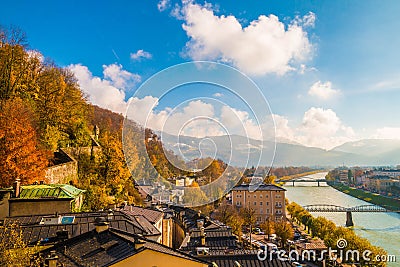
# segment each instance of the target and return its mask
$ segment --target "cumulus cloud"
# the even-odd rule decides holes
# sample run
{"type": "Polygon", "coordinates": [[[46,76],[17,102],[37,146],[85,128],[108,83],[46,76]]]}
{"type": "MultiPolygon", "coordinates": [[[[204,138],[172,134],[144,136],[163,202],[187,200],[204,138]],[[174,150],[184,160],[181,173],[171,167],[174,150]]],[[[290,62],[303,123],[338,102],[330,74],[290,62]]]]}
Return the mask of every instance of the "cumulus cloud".
{"type": "Polygon", "coordinates": [[[188,56],[195,60],[218,60],[232,64],[248,74],[255,75],[262,75],[270,73],[283,74],[290,70],[295,69],[296,64],[307,60],[311,55],[312,46],[304,29],[305,25],[310,26],[315,20],[315,14],[308,14],[307,17],[295,19],[293,22],[287,25],[280,21],[277,16],[273,15],[266,16],[262,15],[256,20],[252,21],[247,27],[243,27],[237,18],[231,15],[227,16],[222,15],[217,17],[211,9],[210,5],[202,6],[191,3],[186,3],[178,13],[175,8],[174,14],[179,18],[183,17],[184,22],[183,27],[190,39],[186,46],[186,51],[188,56]]]}
{"type": "Polygon", "coordinates": [[[150,59],[152,58],[152,54],[148,52],[141,49],[135,52],[136,53],[131,53],[130,56],[131,59],[137,61],[139,61],[143,59],[150,59]]]}
{"type": "Polygon", "coordinates": [[[93,75],[87,67],[80,64],[69,65],[69,69],[75,74],[81,89],[88,95],[90,102],[101,107],[120,113],[124,113],[128,104],[125,100],[125,91],[133,86],[140,81],[140,76],[123,70],[121,65],[114,64],[108,65],[103,65],[103,78],[98,77],[93,75]]]}
{"type": "Polygon", "coordinates": [[[165,11],[168,7],[169,3],[169,0],[162,0],[158,2],[157,7],[160,12],[161,12],[165,11]]]}
{"type": "Polygon", "coordinates": [[[103,71],[104,79],[109,80],[111,84],[115,87],[122,89],[131,89],[130,87],[134,86],[136,84],[141,81],[141,76],[137,74],[131,73],[127,71],[122,69],[122,65],[118,64],[113,64],[109,65],[103,65],[103,71]]]}
{"type": "Polygon", "coordinates": [[[308,92],[309,95],[316,97],[320,99],[325,100],[329,99],[340,94],[340,91],[332,88],[332,83],[329,81],[328,81],[324,83],[320,81],[317,81],[311,86],[308,92]]]}
{"type": "Polygon", "coordinates": [[[297,141],[305,145],[318,147],[328,149],[332,148],[345,142],[353,140],[355,136],[355,134],[352,128],[343,124],[342,122],[334,111],[330,109],[325,109],[312,107],[304,113],[303,120],[301,126],[297,128],[298,134],[296,137],[297,141]]]}

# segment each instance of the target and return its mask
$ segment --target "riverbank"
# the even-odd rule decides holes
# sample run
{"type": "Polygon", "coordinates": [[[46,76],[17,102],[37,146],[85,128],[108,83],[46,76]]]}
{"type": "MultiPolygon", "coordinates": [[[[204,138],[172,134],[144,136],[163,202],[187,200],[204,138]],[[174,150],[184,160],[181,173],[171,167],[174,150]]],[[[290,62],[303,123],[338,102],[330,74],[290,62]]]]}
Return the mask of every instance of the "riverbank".
{"type": "Polygon", "coordinates": [[[373,204],[385,207],[391,210],[400,210],[400,200],[391,198],[377,194],[366,191],[351,187],[338,183],[331,182],[327,182],[328,185],[337,190],[344,193],[359,199],[370,203],[373,204]]]}

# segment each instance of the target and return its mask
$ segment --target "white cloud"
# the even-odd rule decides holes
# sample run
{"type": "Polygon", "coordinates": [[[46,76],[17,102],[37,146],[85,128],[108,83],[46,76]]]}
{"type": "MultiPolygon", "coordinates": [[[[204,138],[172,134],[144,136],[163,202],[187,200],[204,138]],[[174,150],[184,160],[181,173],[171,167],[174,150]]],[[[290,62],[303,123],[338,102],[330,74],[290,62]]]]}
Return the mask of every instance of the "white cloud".
{"type": "Polygon", "coordinates": [[[103,78],[93,76],[87,67],[80,64],[69,65],[69,69],[74,73],[83,92],[87,94],[90,102],[101,107],[120,113],[124,113],[127,106],[125,99],[125,90],[129,89],[130,86],[134,86],[136,82],[140,81],[140,76],[123,70],[121,65],[112,64],[110,65],[103,65],[103,78]]]}
{"type": "Polygon", "coordinates": [[[152,54],[148,52],[141,49],[135,52],[136,53],[131,53],[130,56],[131,59],[137,61],[139,61],[143,59],[150,59],[152,58],[152,54]]]}
{"type": "Polygon", "coordinates": [[[332,88],[332,83],[329,81],[328,81],[324,83],[320,81],[317,81],[311,86],[308,92],[309,95],[314,96],[320,99],[325,100],[329,99],[340,94],[340,90],[336,90],[332,88]]]}
{"type": "Polygon", "coordinates": [[[218,97],[218,98],[223,96],[223,94],[221,93],[217,93],[219,92],[213,94],[214,97],[218,97]]]}
{"type": "Polygon", "coordinates": [[[371,137],[373,138],[380,139],[400,139],[400,128],[398,127],[382,127],[384,128],[379,128],[377,129],[375,134],[371,137]]]}
{"type": "Polygon", "coordinates": [[[160,0],[157,5],[158,10],[161,12],[165,11],[168,7],[169,3],[169,0],[160,0]]]}
{"type": "Polygon", "coordinates": [[[353,140],[355,136],[355,134],[352,128],[344,125],[334,111],[330,109],[325,109],[312,107],[304,113],[302,124],[297,130],[296,137],[296,141],[305,145],[318,147],[328,149],[332,148],[345,142],[353,140]]]}
{"type": "Polygon", "coordinates": [[[253,21],[247,27],[243,27],[235,16],[216,16],[208,4],[206,7],[191,3],[184,5],[180,12],[173,12],[178,17],[183,16],[185,22],[183,27],[190,39],[186,46],[188,56],[195,60],[219,60],[230,63],[247,73],[253,75],[263,75],[269,73],[283,74],[290,70],[294,69],[296,64],[306,60],[310,57],[312,46],[304,29],[303,24],[311,24],[316,15],[309,15],[301,19],[296,19],[290,24],[286,26],[274,15],[265,16],[261,15],[258,19],[253,21]]]}
{"type": "Polygon", "coordinates": [[[141,76],[137,74],[131,73],[127,71],[122,69],[122,65],[118,64],[113,64],[109,65],[103,65],[103,71],[104,79],[109,80],[113,86],[114,86],[121,89],[131,89],[130,87],[134,86],[136,84],[141,81],[141,76]]]}

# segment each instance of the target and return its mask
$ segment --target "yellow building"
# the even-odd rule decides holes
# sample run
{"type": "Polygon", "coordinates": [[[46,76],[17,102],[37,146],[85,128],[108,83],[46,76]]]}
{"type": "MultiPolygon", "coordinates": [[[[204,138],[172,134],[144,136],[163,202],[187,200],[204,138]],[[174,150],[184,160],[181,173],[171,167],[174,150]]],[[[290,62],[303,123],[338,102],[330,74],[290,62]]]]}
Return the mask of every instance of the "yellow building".
{"type": "Polygon", "coordinates": [[[286,190],[278,186],[270,184],[262,184],[254,191],[250,191],[253,189],[248,185],[242,184],[233,188],[231,192],[232,198],[232,205],[239,209],[242,208],[252,208],[255,212],[256,220],[256,224],[264,223],[267,217],[273,220],[280,220],[286,217],[285,210],[285,192],[286,190]]]}

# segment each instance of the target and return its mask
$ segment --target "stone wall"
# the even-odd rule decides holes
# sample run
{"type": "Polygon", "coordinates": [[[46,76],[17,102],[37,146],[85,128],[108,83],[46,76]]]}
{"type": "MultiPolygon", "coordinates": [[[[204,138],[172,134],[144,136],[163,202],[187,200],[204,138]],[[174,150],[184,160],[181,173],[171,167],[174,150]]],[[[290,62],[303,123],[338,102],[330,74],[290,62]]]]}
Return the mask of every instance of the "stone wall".
{"type": "Polygon", "coordinates": [[[76,181],[78,178],[78,165],[76,160],[65,151],[61,149],[60,148],[59,153],[63,154],[63,155],[66,160],[66,162],[52,166],[48,167],[46,170],[45,176],[47,183],[52,184],[67,184],[71,181],[76,181]]]}

